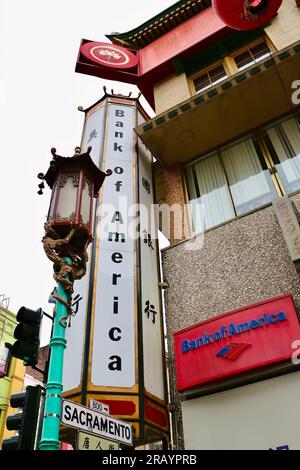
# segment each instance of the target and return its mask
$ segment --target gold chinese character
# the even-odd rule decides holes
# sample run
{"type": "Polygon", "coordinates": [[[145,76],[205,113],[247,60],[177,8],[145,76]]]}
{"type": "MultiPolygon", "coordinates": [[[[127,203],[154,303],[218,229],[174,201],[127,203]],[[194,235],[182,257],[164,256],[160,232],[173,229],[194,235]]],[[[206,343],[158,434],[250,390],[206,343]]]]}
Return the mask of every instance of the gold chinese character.
{"type": "Polygon", "coordinates": [[[99,55],[104,56],[108,56],[112,57],[116,60],[121,58],[121,55],[113,51],[101,49],[99,52],[99,55]]]}

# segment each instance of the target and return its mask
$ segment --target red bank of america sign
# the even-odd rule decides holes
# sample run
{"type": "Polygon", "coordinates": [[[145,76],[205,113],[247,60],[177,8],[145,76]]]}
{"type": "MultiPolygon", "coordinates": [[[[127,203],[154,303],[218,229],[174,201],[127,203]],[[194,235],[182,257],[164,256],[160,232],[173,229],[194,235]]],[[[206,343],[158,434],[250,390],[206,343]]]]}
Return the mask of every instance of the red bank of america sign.
{"type": "Polygon", "coordinates": [[[291,295],[285,295],[227,313],[174,333],[175,356],[177,375],[177,389],[181,391],[206,383],[216,381],[257,368],[291,359],[293,351],[292,346],[293,341],[300,339],[300,326],[293,300],[291,295]]]}

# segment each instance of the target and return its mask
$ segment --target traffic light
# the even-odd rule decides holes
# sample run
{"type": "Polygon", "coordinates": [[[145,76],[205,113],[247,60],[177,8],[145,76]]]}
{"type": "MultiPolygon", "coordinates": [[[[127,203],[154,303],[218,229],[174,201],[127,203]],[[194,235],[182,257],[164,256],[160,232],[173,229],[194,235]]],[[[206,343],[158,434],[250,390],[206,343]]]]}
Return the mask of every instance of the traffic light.
{"type": "Polygon", "coordinates": [[[22,411],[7,417],[6,426],[9,431],[18,431],[18,435],[3,440],[2,445],[2,450],[33,450],[36,446],[36,439],[38,428],[40,411],[41,399],[44,394],[44,388],[38,385],[39,386],[27,386],[26,390],[23,392],[12,394],[10,400],[10,406],[13,408],[20,408],[22,411]]]}
{"type": "Polygon", "coordinates": [[[15,329],[14,334],[14,338],[18,340],[12,345],[6,343],[6,345],[10,350],[12,356],[23,360],[25,366],[35,366],[38,362],[38,358],[40,342],[39,340],[42,316],[44,311],[40,308],[35,311],[22,306],[18,312],[16,317],[18,324],[15,329]]]}

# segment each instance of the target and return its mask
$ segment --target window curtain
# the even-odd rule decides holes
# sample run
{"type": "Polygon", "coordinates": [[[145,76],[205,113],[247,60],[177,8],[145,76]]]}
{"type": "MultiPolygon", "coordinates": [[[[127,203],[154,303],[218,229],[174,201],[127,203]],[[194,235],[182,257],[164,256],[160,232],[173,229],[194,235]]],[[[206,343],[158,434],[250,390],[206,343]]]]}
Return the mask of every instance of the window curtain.
{"type": "Polygon", "coordinates": [[[300,127],[299,123],[294,117],[283,122],[277,126],[268,130],[267,133],[271,141],[280,163],[276,165],[277,170],[282,180],[284,186],[287,192],[292,192],[300,188],[300,127]]]}
{"type": "Polygon", "coordinates": [[[187,167],[186,171],[191,213],[193,222],[193,227],[195,232],[200,232],[235,217],[235,213],[233,208],[229,191],[226,180],[225,174],[217,154],[214,154],[209,157],[204,159],[193,165],[187,167]]]}
{"type": "Polygon", "coordinates": [[[238,215],[242,214],[274,200],[277,196],[271,177],[268,171],[264,171],[259,160],[254,144],[251,137],[241,142],[221,151],[223,161],[236,211],[238,215]]]}

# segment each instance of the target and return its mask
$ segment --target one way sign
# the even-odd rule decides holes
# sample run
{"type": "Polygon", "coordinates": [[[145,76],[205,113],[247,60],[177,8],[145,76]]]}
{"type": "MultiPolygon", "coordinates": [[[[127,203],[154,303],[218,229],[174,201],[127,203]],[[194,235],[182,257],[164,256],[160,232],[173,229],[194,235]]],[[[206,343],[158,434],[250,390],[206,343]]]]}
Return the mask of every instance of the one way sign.
{"type": "Polygon", "coordinates": [[[133,436],[132,427],[131,425],[123,421],[102,413],[93,411],[89,408],[67,400],[63,400],[62,413],[62,424],[76,428],[109,439],[128,445],[132,445],[133,436]]]}

